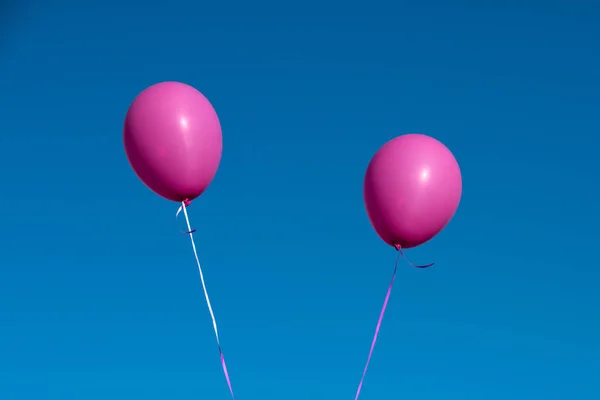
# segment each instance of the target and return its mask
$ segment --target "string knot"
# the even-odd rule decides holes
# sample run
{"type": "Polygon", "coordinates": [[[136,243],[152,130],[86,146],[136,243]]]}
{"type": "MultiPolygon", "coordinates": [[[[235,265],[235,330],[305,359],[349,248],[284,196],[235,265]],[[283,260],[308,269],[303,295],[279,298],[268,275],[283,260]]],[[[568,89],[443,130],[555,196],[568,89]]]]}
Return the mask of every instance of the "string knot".
{"type": "Polygon", "coordinates": [[[394,243],[393,245],[395,248],[399,253],[399,257],[401,256],[410,266],[421,269],[430,267],[434,265],[434,263],[430,263],[425,265],[416,265],[409,261],[405,255],[400,244],[394,243]]]}
{"type": "Polygon", "coordinates": [[[184,216],[185,216],[188,229],[187,231],[181,231],[181,233],[186,234],[191,234],[195,232],[196,231],[195,229],[191,229],[187,215],[187,210],[186,212],[187,207],[191,204],[191,200],[187,199],[182,200],[182,204],[177,211],[176,215],[176,219],[178,218],[179,214],[183,211],[184,216]]]}

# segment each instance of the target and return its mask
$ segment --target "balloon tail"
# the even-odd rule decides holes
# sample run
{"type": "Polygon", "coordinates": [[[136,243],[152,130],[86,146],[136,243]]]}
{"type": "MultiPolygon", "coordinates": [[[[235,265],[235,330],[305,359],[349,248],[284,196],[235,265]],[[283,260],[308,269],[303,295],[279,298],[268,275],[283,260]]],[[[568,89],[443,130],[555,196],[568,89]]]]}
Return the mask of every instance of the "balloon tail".
{"type": "Polygon", "coordinates": [[[368,356],[367,361],[362,374],[355,397],[355,400],[358,400],[365,378],[372,356],[378,337],[382,322],[389,300],[391,294],[397,271],[399,260],[401,253],[399,253],[397,258],[395,264],[392,276],[382,308],[380,314],[375,330],[374,336],[372,342],[368,356]]]}
{"type": "MultiPolygon", "coordinates": [[[[177,211],[176,216],[176,221],[182,211],[184,211],[184,209],[190,206],[191,202],[192,201],[186,200],[183,201],[182,204],[177,211]]],[[[189,223],[188,225],[188,230],[186,231],[181,230],[179,231],[183,234],[191,234],[197,231],[195,230],[197,229],[189,229],[189,223]]]]}
{"type": "Polygon", "coordinates": [[[405,255],[400,245],[396,244],[394,246],[399,253],[405,261],[407,263],[411,266],[417,268],[422,269],[430,267],[434,265],[434,263],[432,263],[424,265],[418,265],[414,264],[408,260],[408,259],[405,255]]]}
{"type": "Polygon", "coordinates": [[[205,298],[211,318],[218,348],[220,359],[224,373],[232,398],[235,399],[228,371],[226,365],[223,353],[221,348],[217,325],[207,290],[203,273],[199,259],[193,235],[194,230],[191,229],[190,223],[186,208],[191,203],[187,200],[182,202],[182,205],[178,211],[177,216],[182,210],[183,212],[187,226],[189,235],[191,240],[192,247],[197,265],[204,293],[205,298]]]}

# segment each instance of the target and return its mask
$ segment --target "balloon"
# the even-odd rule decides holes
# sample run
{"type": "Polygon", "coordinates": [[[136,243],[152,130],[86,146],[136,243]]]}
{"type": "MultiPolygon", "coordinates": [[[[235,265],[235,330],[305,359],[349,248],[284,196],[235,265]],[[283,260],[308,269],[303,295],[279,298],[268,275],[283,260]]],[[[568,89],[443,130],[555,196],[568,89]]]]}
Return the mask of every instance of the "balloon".
{"type": "Polygon", "coordinates": [[[126,115],[123,138],[126,154],[132,168],[143,183],[160,196],[176,202],[190,201],[201,195],[207,188],[213,179],[219,166],[222,152],[222,132],[218,117],[212,105],[200,92],[188,85],[176,82],[164,82],[149,87],[139,94],[132,103],[126,115]]]}
{"type": "Polygon", "coordinates": [[[379,149],[370,162],[365,175],[363,191],[366,210],[372,225],[380,237],[387,243],[395,247],[408,248],[415,247],[426,242],[438,234],[449,222],[458,208],[462,191],[462,180],[458,163],[448,148],[438,141],[428,136],[419,134],[408,134],[394,138],[379,149]]]}

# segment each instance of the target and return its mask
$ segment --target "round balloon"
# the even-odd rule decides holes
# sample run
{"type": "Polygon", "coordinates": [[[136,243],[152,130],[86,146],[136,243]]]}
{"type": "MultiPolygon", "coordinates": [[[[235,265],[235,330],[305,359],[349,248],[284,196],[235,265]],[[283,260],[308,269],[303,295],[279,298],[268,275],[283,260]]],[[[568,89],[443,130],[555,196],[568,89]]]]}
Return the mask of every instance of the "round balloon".
{"type": "Polygon", "coordinates": [[[211,103],[196,89],[186,84],[175,82],[164,82],[149,87],[139,94],[132,103],[126,115],[124,126],[124,145],[128,160],[138,177],[152,190],[164,198],[174,201],[190,201],[201,195],[213,180],[220,163],[222,151],[222,132],[218,117],[211,103]]]}
{"type": "Polygon", "coordinates": [[[458,208],[462,191],[462,179],[457,161],[448,148],[434,138],[420,134],[406,134],[393,139],[380,148],[371,160],[366,172],[363,190],[365,204],[368,216],[378,235],[388,244],[405,248],[415,247],[429,240],[439,233],[449,222],[458,208]]]}

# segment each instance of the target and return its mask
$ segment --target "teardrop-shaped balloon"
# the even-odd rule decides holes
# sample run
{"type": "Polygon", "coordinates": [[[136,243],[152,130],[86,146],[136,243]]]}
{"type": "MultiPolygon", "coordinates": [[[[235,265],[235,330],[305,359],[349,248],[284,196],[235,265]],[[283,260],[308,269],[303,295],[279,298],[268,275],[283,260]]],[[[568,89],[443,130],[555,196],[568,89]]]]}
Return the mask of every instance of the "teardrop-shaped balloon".
{"type": "Polygon", "coordinates": [[[398,245],[402,248],[411,248],[426,242],[438,234],[449,222],[457,210],[462,192],[462,179],[459,166],[454,156],[446,146],[434,138],[420,134],[408,134],[394,138],[379,149],[372,159],[367,169],[364,182],[364,201],[369,218],[378,235],[387,243],[393,246],[398,245]]]}
{"type": "Polygon", "coordinates": [[[205,191],[213,179],[219,167],[222,151],[222,132],[218,117],[213,107],[204,95],[191,86],[176,82],[164,82],[149,87],[139,94],[132,103],[125,118],[123,138],[127,157],[133,169],[142,182],[157,194],[167,199],[178,202],[195,199],[205,191]]]}

